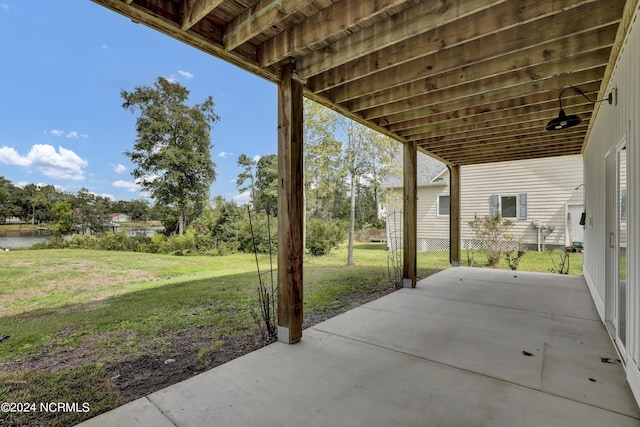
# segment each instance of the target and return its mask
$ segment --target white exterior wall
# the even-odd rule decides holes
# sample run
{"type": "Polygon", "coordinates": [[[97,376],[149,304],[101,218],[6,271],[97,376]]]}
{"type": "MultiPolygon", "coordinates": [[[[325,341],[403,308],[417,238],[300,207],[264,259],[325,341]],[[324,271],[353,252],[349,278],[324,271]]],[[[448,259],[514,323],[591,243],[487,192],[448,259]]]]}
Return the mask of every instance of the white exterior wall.
{"type": "MultiPolygon", "coordinates": [[[[527,192],[527,220],[512,219],[513,225],[511,232],[515,239],[531,245],[538,245],[537,229],[531,226],[534,220],[546,226],[553,226],[555,230],[550,233],[546,232],[546,245],[565,246],[565,222],[567,215],[567,204],[582,204],[584,196],[582,155],[550,158],[467,166],[461,167],[461,240],[475,240],[475,235],[467,223],[474,220],[476,213],[480,218],[490,214],[490,198],[491,194],[506,195],[515,195],[527,192]]],[[[419,187],[417,207],[418,219],[418,252],[421,247],[421,241],[428,239],[449,239],[449,217],[437,217],[437,203],[438,195],[449,195],[449,176],[447,172],[442,175],[447,184],[431,184],[419,187]]],[[[394,189],[392,198],[398,201],[397,209],[401,209],[401,189],[394,189]]]]}
{"type": "Polygon", "coordinates": [[[595,120],[584,154],[587,222],[585,232],[585,253],[583,271],[601,318],[605,320],[606,312],[605,307],[612,302],[606,300],[606,265],[608,240],[606,218],[606,202],[612,197],[607,197],[605,158],[622,140],[626,141],[628,174],[627,207],[628,246],[627,250],[626,345],[625,354],[627,377],[637,400],[640,401],[640,371],[638,370],[640,358],[640,293],[638,288],[640,284],[640,185],[640,149],[639,145],[640,135],[640,27],[638,15],[639,5],[615,66],[609,86],[604,94],[608,94],[614,88],[618,89],[618,104],[614,106],[603,103],[595,120]]]}
{"type": "MultiPolygon", "coordinates": [[[[449,195],[449,187],[448,183],[437,183],[418,186],[417,197],[417,252],[432,251],[444,251],[448,250],[449,229],[449,216],[438,216],[438,208],[437,201],[439,195],[449,195]]],[[[401,248],[402,224],[402,216],[390,217],[395,212],[400,212],[402,209],[402,189],[394,189],[390,192],[387,209],[387,214],[390,215],[387,222],[387,227],[388,239],[396,238],[401,239],[392,243],[396,249],[401,248]]]]}
{"type": "Polygon", "coordinates": [[[527,220],[511,219],[513,226],[510,233],[517,239],[521,239],[523,243],[537,244],[537,229],[532,227],[533,221],[555,228],[552,232],[546,231],[546,244],[565,246],[565,236],[566,204],[583,204],[584,187],[577,188],[583,183],[582,156],[576,155],[495,163],[483,165],[462,166],[461,171],[461,205],[462,239],[474,239],[473,233],[466,223],[473,220],[476,213],[480,218],[490,214],[490,199],[491,194],[506,195],[516,195],[520,193],[527,193],[527,220]]]}

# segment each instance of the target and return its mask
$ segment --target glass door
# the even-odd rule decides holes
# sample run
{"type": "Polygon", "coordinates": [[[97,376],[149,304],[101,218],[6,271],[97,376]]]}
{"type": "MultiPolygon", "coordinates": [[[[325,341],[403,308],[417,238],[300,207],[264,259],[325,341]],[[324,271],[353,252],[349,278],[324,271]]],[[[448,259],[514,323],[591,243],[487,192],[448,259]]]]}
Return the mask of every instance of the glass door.
{"type": "Polygon", "coordinates": [[[617,183],[616,193],[617,198],[616,203],[616,223],[617,233],[616,262],[617,308],[618,316],[617,338],[624,348],[626,344],[626,306],[627,284],[626,250],[627,248],[627,155],[626,146],[622,146],[618,151],[616,156],[617,162],[617,183]]]}
{"type": "Polygon", "coordinates": [[[606,314],[605,318],[607,327],[621,355],[623,355],[626,342],[626,316],[627,290],[626,283],[627,271],[626,264],[627,230],[627,159],[626,144],[622,142],[606,156],[606,228],[608,237],[606,259],[606,314]]]}

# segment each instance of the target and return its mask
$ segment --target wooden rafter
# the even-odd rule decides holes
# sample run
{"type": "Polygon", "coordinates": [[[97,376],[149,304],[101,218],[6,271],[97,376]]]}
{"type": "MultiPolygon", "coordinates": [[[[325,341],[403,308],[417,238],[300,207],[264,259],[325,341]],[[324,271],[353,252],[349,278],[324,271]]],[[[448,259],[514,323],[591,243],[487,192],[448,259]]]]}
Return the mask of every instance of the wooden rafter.
{"type": "Polygon", "coordinates": [[[382,0],[374,2],[367,0],[354,0],[356,1],[334,3],[330,6],[290,29],[281,33],[265,42],[262,51],[259,61],[263,66],[268,66],[278,62],[287,57],[294,56],[311,46],[336,38],[343,34],[348,34],[363,21],[375,19],[379,16],[384,15],[391,9],[395,8],[407,2],[403,0],[382,0]]]}
{"type": "Polygon", "coordinates": [[[278,21],[285,19],[290,16],[298,10],[312,3],[312,0],[261,0],[252,7],[241,14],[230,23],[224,38],[224,42],[226,50],[232,50],[255,37],[271,27],[277,25],[278,21]]]}
{"type": "Polygon", "coordinates": [[[180,4],[181,28],[184,32],[188,30],[210,13],[225,0],[183,0],[180,4]]]}
{"type": "Polygon", "coordinates": [[[611,73],[612,61],[619,49],[621,19],[626,23],[638,0],[546,0],[522,2],[503,0],[458,0],[436,1],[406,0],[112,0],[93,0],[135,20],[277,83],[281,75],[281,64],[295,57],[295,74],[307,96],[401,142],[416,142],[421,150],[447,163],[461,165],[510,159],[579,153],[591,122],[594,105],[576,94],[567,94],[562,103],[568,114],[581,114],[584,123],[559,135],[543,131],[546,122],[557,115],[559,91],[570,85],[578,86],[593,98],[603,98],[603,80],[611,73]]]}

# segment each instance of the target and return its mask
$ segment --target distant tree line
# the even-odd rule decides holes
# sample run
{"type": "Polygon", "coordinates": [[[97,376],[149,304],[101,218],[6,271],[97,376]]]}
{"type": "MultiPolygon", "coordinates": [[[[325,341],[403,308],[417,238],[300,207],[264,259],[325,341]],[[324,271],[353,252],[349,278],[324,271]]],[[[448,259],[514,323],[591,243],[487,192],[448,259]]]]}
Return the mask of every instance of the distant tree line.
{"type": "Polygon", "coordinates": [[[102,232],[110,229],[110,213],[124,213],[134,222],[143,222],[153,219],[158,219],[162,217],[163,208],[159,206],[152,206],[149,201],[143,199],[128,201],[113,201],[109,198],[93,194],[85,186],[76,193],[61,191],[50,185],[42,185],[30,184],[20,187],[15,185],[4,177],[0,175],[0,222],[4,222],[10,218],[19,218],[22,222],[32,224],[47,224],[60,234],[68,234],[73,231],[84,232],[102,232]]]}
{"type": "MultiPolygon", "coordinates": [[[[100,236],[110,230],[109,213],[125,213],[134,221],[162,220],[167,237],[173,234],[180,237],[128,240],[124,237],[101,237],[97,239],[55,239],[49,246],[62,247],[93,247],[182,254],[192,252],[218,254],[240,251],[273,251],[277,229],[278,163],[276,153],[254,158],[241,154],[236,162],[242,169],[236,181],[239,192],[249,195],[249,206],[242,206],[219,197],[209,201],[210,187],[216,176],[215,165],[212,160],[210,134],[213,124],[220,119],[215,113],[213,100],[209,96],[202,104],[186,105],[190,91],[159,76],[153,87],[141,86],[130,92],[122,90],[123,107],[135,114],[137,138],[131,150],[124,153],[135,165],[132,175],[154,202],[153,206],[147,200],[113,201],[83,188],[75,194],[63,192],[50,185],[39,186],[31,184],[20,188],[0,176],[0,218],[18,217],[31,224],[46,223],[60,235],[88,232],[100,236]]],[[[304,158],[306,225],[305,241],[308,251],[315,255],[326,254],[348,237],[348,264],[353,264],[353,247],[358,232],[384,227],[379,211],[386,176],[390,174],[394,158],[398,155],[399,144],[312,101],[305,99],[304,158]]]]}

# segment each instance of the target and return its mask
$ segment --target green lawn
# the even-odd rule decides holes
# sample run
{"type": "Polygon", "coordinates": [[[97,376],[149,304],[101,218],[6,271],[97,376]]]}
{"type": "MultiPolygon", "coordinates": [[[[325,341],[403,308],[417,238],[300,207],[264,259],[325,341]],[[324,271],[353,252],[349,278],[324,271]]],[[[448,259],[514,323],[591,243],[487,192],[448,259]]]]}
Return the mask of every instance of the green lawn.
{"type": "MultiPolygon", "coordinates": [[[[49,419],[0,413],[0,425],[31,425],[36,424],[67,425],[112,408],[148,390],[159,373],[176,380],[214,366],[259,345],[256,263],[252,254],[238,254],[221,257],[190,256],[182,257],[151,254],[68,249],[0,252],[0,263],[3,267],[0,279],[0,336],[11,336],[0,344],[0,401],[87,401],[92,405],[90,414],[61,414],[49,419]],[[132,391],[123,390],[123,376],[127,381],[132,391]],[[168,359],[178,360],[174,365],[162,365],[168,359]]],[[[345,266],[346,248],[340,248],[327,257],[305,257],[305,316],[334,314],[391,289],[387,277],[387,253],[383,244],[358,244],[355,250],[355,266],[345,266]]],[[[423,277],[448,267],[448,253],[419,253],[418,258],[418,275],[423,277]]],[[[520,270],[547,271],[553,268],[549,253],[526,253],[520,265],[520,270]]],[[[580,274],[582,254],[571,254],[572,272],[580,274]]],[[[262,271],[268,268],[268,259],[263,255],[259,260],[262,271]]],[[[166,377],[158,378],[158,387],[165,385],[166,377]]]]}

